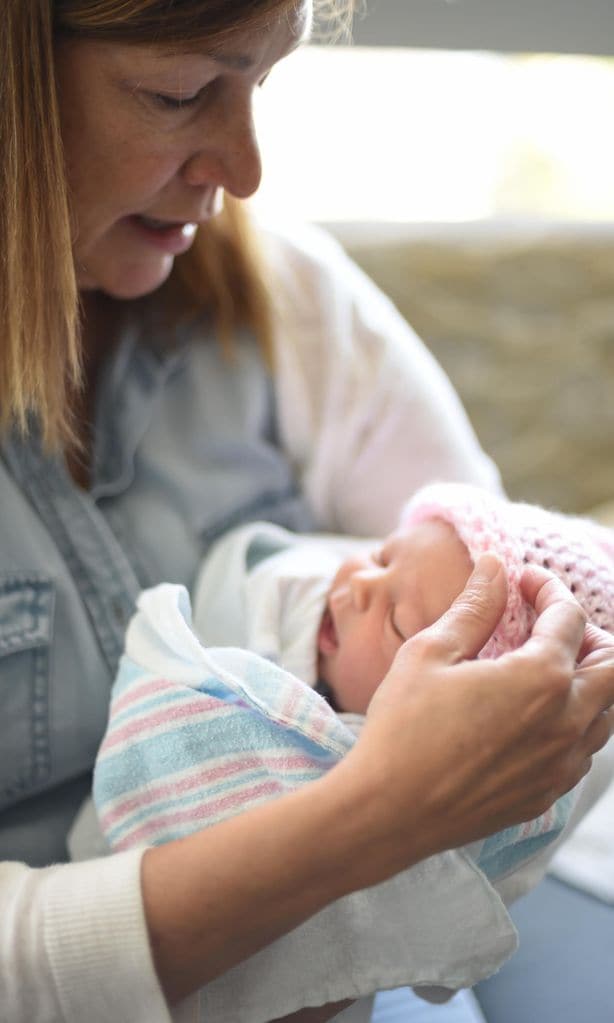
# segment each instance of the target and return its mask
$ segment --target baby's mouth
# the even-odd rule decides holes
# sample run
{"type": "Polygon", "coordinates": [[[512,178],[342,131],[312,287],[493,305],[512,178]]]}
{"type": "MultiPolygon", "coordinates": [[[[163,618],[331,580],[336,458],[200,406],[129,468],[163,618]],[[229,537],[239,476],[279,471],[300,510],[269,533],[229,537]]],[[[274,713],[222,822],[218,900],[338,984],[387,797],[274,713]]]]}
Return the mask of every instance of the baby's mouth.
{"type": "Polygon", "coordinates": [[[338,648],[339,642],[336,627],[329,607],[327,605],[320,622],[317,639],[318,653],[325,655],[329,655],[334,653],[338,648]]]}

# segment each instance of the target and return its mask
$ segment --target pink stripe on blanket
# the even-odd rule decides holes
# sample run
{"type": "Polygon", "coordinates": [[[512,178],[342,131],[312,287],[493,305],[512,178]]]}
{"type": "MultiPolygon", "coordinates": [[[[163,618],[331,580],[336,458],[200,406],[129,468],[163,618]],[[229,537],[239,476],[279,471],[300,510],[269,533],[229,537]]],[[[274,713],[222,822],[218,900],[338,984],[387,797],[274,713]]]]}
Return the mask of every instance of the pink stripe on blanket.
{"type": "Polygon", "coordinates": [[[288,698],[282,706],[280,712],[281,715],[288,721],[295,721],[297,716],[296,710],[300,703],[304,698],[304,695],[297,687],[293,686],[288,694],[288,698]]]}
{"type": "Polygon", "coordinates": [[[328,716],[322,713],[321,713],[316,716],[314,715],[312,719],[310,719],[310,731],[315,735],[321,735],[325,730],[326,732],[330,720],[328,716]]]}
{"type": "Polygon", "coordinates": [[[174,689],[178,685],[169,680],[162,678],[156,678],[154,679],[144,679],[137,682],[132,682],[128,691],[113,700],[113,714],[121,713],[125,708],[130,706],[151,694],[157,693],[165,689],[174,689]]]}
{"type": "Polygon", "coordinates": [[[546,812],[539,817],[524,823],[518,827],[521,840],[545,834],[552,830],[555,820],[555,812],[554,808],[549,808],[546,812]]]}
{"type": "Polygon", "coordinates": [[[183,796],[200,787],[213,784],[219,781],[262,767],[272,772],[279,771],[302,771],[313,768],[313,761],[304,755],[282,755],[268,757],[247,755],[215,768],[205,768],[186,775],[178,781],[167,781],[150,786],[134,795],[127,797],[107,811],[100,818],[101,826],[106,830],[112,828],[118,820],[161,799],[183,796]]]}
{"type": "Polygon", "coordinates": [[[99,757],[126,740],[135,738],[146,730],[165,723],[172,722],[176,723],[188,721],[192,718],[216,711],[232,712],[233,708],[218,699],[199,693],[198,698],[188,698],[179,705],[164,705],[156,711],[130,721],[118,729],[113,729],[108,732],[99,750],[99,757]]]}
{"type": "Polygon", "coordinates": [[[146,841],[156,835],[160,836],[165,830],[186,823],[205,822],[223,811],[227,814],[235,808],[246,809],[246,802],[281,794],[284,790],[279,782],[268,781],[247,790],[243,789],[239,792],[207,803],[200,802],[188,809],[152,818],[113,845],[114,849],[119,850],[131,848],[146,841]]]}

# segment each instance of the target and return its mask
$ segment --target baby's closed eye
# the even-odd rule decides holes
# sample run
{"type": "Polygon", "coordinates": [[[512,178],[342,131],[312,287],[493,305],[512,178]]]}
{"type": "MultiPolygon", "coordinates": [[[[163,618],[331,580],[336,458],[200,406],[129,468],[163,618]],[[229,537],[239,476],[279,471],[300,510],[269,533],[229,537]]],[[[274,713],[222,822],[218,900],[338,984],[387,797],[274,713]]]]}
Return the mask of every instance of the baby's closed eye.
{"type": "Polygon", "coordinates": [[[395,606],[391,605],[388,617],[389,626],[391,631],[395,637],[404,643],[408,637],[406,637],[397,624],[395,620],[395,606]]]}

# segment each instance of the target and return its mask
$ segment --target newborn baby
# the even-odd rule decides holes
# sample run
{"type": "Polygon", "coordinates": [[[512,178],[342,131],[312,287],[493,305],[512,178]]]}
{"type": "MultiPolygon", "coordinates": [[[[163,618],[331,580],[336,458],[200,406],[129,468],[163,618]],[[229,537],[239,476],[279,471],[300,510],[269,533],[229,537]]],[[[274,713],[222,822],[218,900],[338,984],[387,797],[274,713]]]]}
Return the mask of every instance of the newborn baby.
{"type": "MultiPolygon", "coordinates": [[[[160,843],[222,820],[319,776],[350,749],[370,700],[404,641],[442,615],[462,588],[476,558],[484,551],[496,552],[506,566],[509,584],[508,603],[496,629],[479,656],[496,657],[521,644],[530,634],[535,612],[523,599],[519,580],[527,563],[536,562],[554,571],[574,592],[590,620],[604,629],[614,628],[614,547],[611,532],[592,523],[506,500],[465,485],[444,484],[425,487],[404,508],[397,527],[383,542],[335,536],[298,536],[269,523],[253,523],[228,534],[214,546],[202,567],[195,591],[193,619],[185,588],[166,583],[143,593],[127,634],[126,649],[113,691],[107,732],[98,755],[94,777],[94,796],[103,832],[111,847],[122,850],[140,842],[160,843]]],[[[569,819],[575,797],[571,791],[537,819],[493,834],[469,852],[473,861],[491,881],[510,877],[555,840],[569,819]]]]}

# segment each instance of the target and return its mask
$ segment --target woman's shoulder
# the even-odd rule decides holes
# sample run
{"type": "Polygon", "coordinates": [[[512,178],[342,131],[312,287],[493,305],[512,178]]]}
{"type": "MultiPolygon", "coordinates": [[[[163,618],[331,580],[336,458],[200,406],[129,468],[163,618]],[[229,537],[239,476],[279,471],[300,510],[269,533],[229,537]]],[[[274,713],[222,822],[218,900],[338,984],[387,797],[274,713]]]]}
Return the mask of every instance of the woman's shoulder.
{"type": "Polygon", "coordinates": [[[324,268],[350,262],[342,246],[327,229],[317,224],[303,221],[277,218],[269,214],[256,214],[255,221],[266,248],[269,258],[279,263],[280,269],[289,265],[295,269],[324,268]]]}
{"type": "Polygon", "coordinates": [[[330,232],[315,224],[281,223],[263,219],[258,221],[271,282],[273,286],[274,306],[285,336],[294,326],[300,335],[316,336],[327,345],[329,357],[339,344],[344,358],[348,355],[347,346],[372,349],[374,345],[382,356],[384,349],[390,354],[396,337],[406,346],[408,336],[415,337],[409,325],[403,320],[391,301],[350,257],[341,244],[330,232]]]}
{"type": "Polygon", "coordinates": [[[370,301],[389,303],[375,285],[349,256],[339,241],[326,229],[316,224],[285,221],[281,223],[270,218],[257,218],[257,223],[269,269],[279,290],[278,294],[301,320],[330,312],[341,304],[362,305],[368,295],[370,301]]]}

